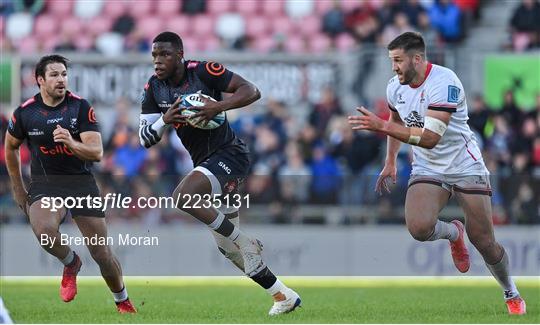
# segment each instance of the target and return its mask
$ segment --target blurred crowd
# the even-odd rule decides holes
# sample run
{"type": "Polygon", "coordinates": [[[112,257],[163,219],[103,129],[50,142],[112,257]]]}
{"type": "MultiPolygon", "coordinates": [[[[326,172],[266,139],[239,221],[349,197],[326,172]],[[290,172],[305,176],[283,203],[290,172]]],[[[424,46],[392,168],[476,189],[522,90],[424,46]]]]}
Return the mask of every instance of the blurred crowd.
{"type": "Polygon", "coordinates": [[[131,1],[123,0],[3,0],[0,4],[0,34],[2,50],[23,53],[61,51],[76,51],[80,53],[96,52],[105,55],[115,56],[128,52],[148,52],[152,38],[163,30],[173,30],[183,37],[187,51],[194,52],[225,50],[247,50],[259,52],[285,51],[291,53],[318,53],[331,50],[348,51],[366,45],[384,45],[403,31],[416,30],[424,33],[430,47],[460,42],[466,35],[467,29],[480,15],[480,0],[300,0],[135,0],[131,1]]]}
{"type": "Polygon", "coordinates": [[[538,50],[540,47],[540,2],[537,0],[522,0],[520,4],[517,5],[513,13],[509,26],[510,30],[511,42],[510,48],[515,51],[521,52],[527,50],[538,50]]]}
{"type": "MultiPolygon", "coordinates": [[[[377,223],[404,223],[402,211],[410,169],[411,154],[408,145],[403,145],[398,157],[398,181],[389,195],[380,196],[374,192],[375,182],[384,162],[386,138],[367,132],[353,132],[349,126],[339,99],[331,87],[326,87],[320,101],[311,105],[309,114],[303,119],[292,116],[290,106],[275,100],[269,100],[262,109],[245,108],[230,119],[231,125],[235,131],[250,147],[253,162],[251,175],[242,186],[243,192],[250,194],[250,204],[270,207],[264,221],[276,223],[305,222],[325,223],[325,215],[320,215],[302,220],[295,219],[296,208],[309,204],[314,205],[367,207],[376,210],[377,223]]],[[[485,161],[492,175],[494,214],[495,224],[540,223],[540,94],[536,99],[536,106],[527,109],[517,106],[510,90],[504,97],[504,106],[495,108],[488,108],[481,95],[476,95],[469,105],[471,126],[483,151],[485,161]]],[[[102,193],[119,193],[131,197],[169,196],[183,175],[193,168],[188,154],[174,132],[164,135],[159,144],[147,150],[140,146],[136,121],[130,120],[130,116],[137,118],[134,104],[121,97],[117,103],[113,116],[106,118],[114,121],[107,130],[103,130],[105,154],[103,160],[94,167],[102,193]]],[[[185,219],[176,210],[142,209],[113,210],[109,215],[112,222],[131,221],[147,223],[168,223],[185,219]]],[[[13,205],[8,183],[4,177],[0,191],[0,200],[3,206],[13,205]]],[[[376,113],[385,118],[390,114],[384,100],[375,103],[376,113]]],[[[28,176],[30,158],[27,148],[21,151],[23,169],[28,176]]],[[[5,177],[6,171],[3,158],[0,170],[5,177]]],[[[340,222],[347,223],[360,221],[348,220],[344,215],[340,222]]],[[[3,135],[7,124],[3,116],[2,129],[3,135]]],[[[14,218],[13,222],[21,221],[25,218],[14,218]]]]}

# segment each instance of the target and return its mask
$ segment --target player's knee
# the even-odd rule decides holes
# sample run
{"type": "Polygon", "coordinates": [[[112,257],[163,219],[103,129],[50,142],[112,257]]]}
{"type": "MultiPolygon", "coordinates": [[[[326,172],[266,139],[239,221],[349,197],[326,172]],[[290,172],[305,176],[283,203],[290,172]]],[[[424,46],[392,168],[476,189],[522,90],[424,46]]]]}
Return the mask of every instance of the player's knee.
{"type": "Polygon", "coordinates": [[[408,230],[411,235],[415,240],[423,242],[428,240],[432,234],[434,229],[433,225],[429,224],[423,224],[415,223],[417,224],[412,224],[408,225],[408,230]]]}

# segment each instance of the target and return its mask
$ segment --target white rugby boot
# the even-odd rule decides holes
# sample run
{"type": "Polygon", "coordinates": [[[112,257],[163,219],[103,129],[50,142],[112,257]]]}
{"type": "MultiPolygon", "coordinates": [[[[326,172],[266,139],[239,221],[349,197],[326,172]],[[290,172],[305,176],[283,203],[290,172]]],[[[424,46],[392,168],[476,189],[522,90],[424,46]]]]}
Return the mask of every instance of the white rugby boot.
{"type": "Polygon", "coordinates": [[[293,290],[288,288],[281,292],[285,295],[286,299],[282,301],[275,301],[268,314],[272,316],[288,313],[294,311],[297,307],[301,306],[301,299],[299,295],[293,290]]]}

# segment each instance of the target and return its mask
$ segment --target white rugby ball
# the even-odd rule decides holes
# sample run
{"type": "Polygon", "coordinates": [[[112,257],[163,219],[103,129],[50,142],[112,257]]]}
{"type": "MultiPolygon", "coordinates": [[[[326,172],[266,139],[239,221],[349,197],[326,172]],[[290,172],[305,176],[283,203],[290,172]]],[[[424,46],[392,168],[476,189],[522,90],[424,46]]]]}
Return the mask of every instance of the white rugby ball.
{"type": "MultiPolygon", "coordinates": [[[[203,97],[212,101],[217,101],[210,96],[200,93],[192,93],[181,96],[183,97],[180,106],[182,106],[181,114],[184,116],[192,116],[200,111],[197,107],[204,106],[203,97]]],[[[219,127],[225,122],[226,118],[226,112],[222,112],[217,115],[205,125],[203,121],[198,122],[198,119],[194,119],[188,118],[187,121],[190,125],[196,128],[205,129],[214,129],[219,127]]]]}

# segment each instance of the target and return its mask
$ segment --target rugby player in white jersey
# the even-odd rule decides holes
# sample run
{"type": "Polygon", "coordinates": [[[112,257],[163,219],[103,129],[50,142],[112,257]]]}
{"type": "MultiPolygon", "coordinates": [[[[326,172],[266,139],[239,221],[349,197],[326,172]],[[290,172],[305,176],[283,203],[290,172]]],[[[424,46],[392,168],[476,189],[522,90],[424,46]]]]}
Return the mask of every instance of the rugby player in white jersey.
{"type": "Polygon", "coordinates": [[[419,33],[405,32],[395,39],[387,46],[395,75],[389,82],[387,88],[387,98],[391,116],[386,122],[363,107],[357,108],[361,115],[348,117],[353,130],[365,130],[381,132],[387,135],[387,153],[384,167],[377,181],[376,189],[380,194],[383,189],[389,192],[388,181],[396,182],[396,158],[402,142],[411,144],[413,149],[412,171],[406,196],[405,217],[408,231],[417,241],[449,240],[454,263],[459,272],[466,273],[470,266],[469,254],[464,241],[464,232],[466,228],[468,238],[481,254],[488,268],[504,291],[504,297],[510,314],[526,314],[526,305],[509,273],[509,259],[503,247],[495,240],[492,221],[491,190],[488,171],[483,161],[479,148],[467,123],[468,111],[463,86],[454,72],[444,67],[432,64],[426,60],[425,42],[419,33]],[[448,223],[438,219],[438,215],[454,194],[465,214],[465,227],[458,219],[448,223]]]}

